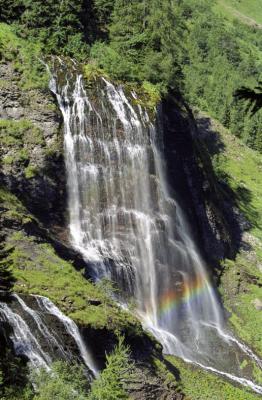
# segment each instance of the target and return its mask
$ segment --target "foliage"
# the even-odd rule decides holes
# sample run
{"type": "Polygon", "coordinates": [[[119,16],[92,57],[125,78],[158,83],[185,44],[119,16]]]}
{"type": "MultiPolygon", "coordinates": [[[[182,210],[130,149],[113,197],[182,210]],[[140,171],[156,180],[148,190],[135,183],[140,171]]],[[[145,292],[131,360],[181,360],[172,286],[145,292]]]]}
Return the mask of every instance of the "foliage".
{"type": "Polygon", "coordinates": [[[5,335],[2,336],[1,331],[0,334],[1,345],[0,352],[0,400],[15,400],[19,399],[30,400],[24,395],[29,392],[31,394],[31,389],[26,387],[28,382],[27,377],[28,369],[24,361],[20,357],[16,357],[12,351],[8,347],[6,341],[5,335]]]}
{"type": "Polygon", "coordinates": [[[2,160],[3,164],[6,165],[14,164],[24,172],[26,178],[29,179],[33,177],[37,174],[37,167],[30,162],[30,151],[36,146],[42,146],[44,142],[42,131],[31,122],[25,119],[15,120],[10,120],[0,119],[0,143],[4,154],[2,160]]]}
{"type": "Polygon", "coordinates": [[[161,84],[163,90],[168,86],[173,87],[179,82],[178,78],[181,72],[179,63],[181,53],[179,41],[179,37],[182,32],[179,20],[179,11],[177,7],[174,7],[172,2],[168,1],[159,2],[155,1],[150,2],[150,7],[147,2],[134,1],[130,2],[123,0],[115,0],[112,13],[111,22],[109,25],[109,36],[110,42],[108,46],[106,43],[95,43],[91,52],[91,56],[97,60],[99,66],[105,69],[113,78],[128,81],[140,81],[147,80],[155,84],[161,84]]]}
{"type": "Polygon", "coordinates": [[[262,108],[262,82],[260,82],[258,86],[257,85],[254,89],[243,87],[239,88],[234,94],[236,98],[246,100],[248,101],[248,107],[250,110],[252,116],[262,108]]]}
{"type": "Polygon", "coordinates": [[[30,179],[36,176],[38,172],[38,168],[35,166],[33,166],[29,165],[29,166],[25,168],[25,175],[26,179],[30,179]]]}
{"type": "Polygon", "coordinates": [[[262,43],[259,31],[244,25],[237,21],[232,23],[216,14],[207,2],[198,3],[193,0],[186,0],[183,2],[185,9],[183,13],[187,19],[188,34],[185,44],[187,52],[183,65],[184,81],[184,94],[189,103],[208,113],[219,120],[222,124],[231,130],[236,136],[241,137],[244,142],[257,150],[262,151],[261,140],[261,128],[262,115],[261,111],[252,117],[246,110],[245,102],[234,98],[234,92],[241,86],[254,86],[259,80],[262,58],[261,47],[262,43]],[[201,13],[201,5],[205,4],[205,8],[201,13]]]}
{"type": "MultiPolygon", "coordinates": [[[[41,54],[62,54],[72,56],[80,60],[90,60],[84,72],[88,79],[97,77],[103,71],[114,79],[126,82],[138,83],[148,82],[164,95],[171,90],[176,92],[181,91],[190,104],[210,113],[252,148],[262,151],[262,143],[260,130],[262,111],[252,117],[246,110],[245,102],[232,96],[239,86],[254,87],[260,77],[262,56],[260,31],[228,17],[222,17],[217,2],[204,0],[158,1],[95,0],[91,2],[78,0],[73,4],[68,0],[62,2],[33,0],[11,0],[8,4],[2,19],[16,24],[16,28],[8,28],[2,24],[5,32],[0,39],[4,44],[3,56],[16,60],[17,67],[25,76],[22,81],[26,81],[25,86],[32,85],[32,79],[37,82],[36,76],[43,77],[43,66],[35,59],[41,54]],[[28,40],[12,36],[15,31],[28,40]]],[[[234,7],[244,7],[243,1],[232,1],[234,7]]],[[[251,9],[254,5],[244,6],[251,9]]]]}
{"type": "Polygon", "coordinates": [[[13,0],[5,4],[5,12],[2,16],[2,21],[8,22],[12,21],[17,23],[19,34],[28,38],[30,42],[34,42],[36,37],[39,43],[44,47],[46,53],[62,53],[71,56],[77,54],[79,59],[87,57],[88,51],[88,46],[85,40],[88,34],[87,27],[90,14],[89,10],[90,8],[89,2],[80,0],[72,1],[66,0],[57,2],[50,0],[44,2],[40,0],[19,0],[20,6],[16,6],[18,0],[13,0]]]}
{"type": "Polygon", "coordinates": [[[16,26],[9,26],[3,23],[0,23],[0,61],[9,61],[12,63],[14,70],[20,74],[20,79],[19,84],[23,89],[42,88],[47,87],[48,77],[45,66],[40,61],[42,51],[42,47],[41,43],[33,40],[29,41],[17,36],[17,30],[16,26]]]}
{"type": "Polygon", "coordinates": [[[10,266],[5,260],[6,255],[2,249],[0,249],[0,289],[1,293],[3,291],[7,293],[11,291],[13,287],[15,279],[14,278],[10,269],[10,266]]]}
{"type": "Polygon", "coordinates": [[[14,120],[0,119],[0,141],[1,145],[8,146],[23,145],[24,143],[29,144],[36,145],[40,145],[44,143],[43,137],[42,133],[40,129],[34,126],[32,122],[24,119],[17,120],[19,121],[14,120]]]}
{"type": "Polygon", "coordinates": [[[83,69],[83,74],[86,80],[89,81],[93,81],[97,79],[103,75],[104,76],[105,76],[105,72],[98,68],[97,64],[93,62],[88,62],[90,63],[84,64],[83,69]]]}
{"type": "MultiPolygon", "coordinates": [[[[125,390],[126,383],[130,381],[132,374],[134,377],[133,368],[133,363],[130,359],[129,348],[125,346],[123,337],[119,336],[118,343],[115,347],[114,351],[106,357],[106,367],[101,373],[93,382],[90,390],[89,380],[84,370],[80,365],[59,361],[53,363],[50,371],[43,369],[39,371],[31,371],[30,381],[33,382],[33,387],[27,384],[27,380],[24,376],[25,387],[19,387],[18,382],[16,387],[12,389],[2,380],[5,390],[1,392],[1,379],[0,382],[0,390],[1,400],[15,399],[15,389],[19,395],[19,400],[54,400],[52,399],[66,400],[124,400],[129,398],[125,390]]],[[[3,375],[0,374],[0,380],[3,375]]],[[[19,362],[16,367],[18,369],[19,362]]]]}
{"type": "Polygon", "coordinates": [[[107,355],[106,368],[102,372],[98,378],[93,382],[91,390],[91,394],[89,395],[88,400],[126,400],[129,398],[125,390],[125,386],[127,382],[129,382],[133,373],[133,364],[130,360],[129,352],[129,348],[124,345],[124,341],[123,337],[119,336],[119,341],[114,350],[110,355],[107,355]]]}
{"type": "Polygon", "coordinates": [[[44,369],[39,372],[41,373],[33,373],[31,380],[34,382],[35,389],[35,393],[32,398],[32,400],[51,400],[55,399],[64,400],[84,400],[87,398],[88,384],[87,378],[84,374],[84,371],[82,367],[76,364],[70,365],[64,362],[59,361],[53,363],[51,372],[44,369]]]}

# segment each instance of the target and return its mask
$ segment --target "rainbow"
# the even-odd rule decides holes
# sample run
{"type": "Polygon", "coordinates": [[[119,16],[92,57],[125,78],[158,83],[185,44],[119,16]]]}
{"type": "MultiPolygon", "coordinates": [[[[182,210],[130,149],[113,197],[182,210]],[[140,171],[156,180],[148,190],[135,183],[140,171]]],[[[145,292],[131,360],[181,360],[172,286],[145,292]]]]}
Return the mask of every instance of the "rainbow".
{"type": "Polygon", "coordinates": [[[203,293],[205,289],[209,286],[209,282],[205,276],[198,275],[194,280],[190,279],[184,281],[176,292],[174,289],[170,290],[164,293],[160,299],[159,306],[159,316],[162,317],[174,309],[187,303],[191,301],[203,293]]]}

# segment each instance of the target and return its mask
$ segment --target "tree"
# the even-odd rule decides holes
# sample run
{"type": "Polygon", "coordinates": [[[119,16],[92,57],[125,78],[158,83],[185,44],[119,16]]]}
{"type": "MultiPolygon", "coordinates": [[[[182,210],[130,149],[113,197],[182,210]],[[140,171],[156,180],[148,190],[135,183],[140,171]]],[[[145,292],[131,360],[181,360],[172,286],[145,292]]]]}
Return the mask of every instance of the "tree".
{"type": "Polygon", "coordinates": [[[235,91],[234,96],[238,99],[243,100],[247,100],[248,102],[248,106],[250,110],[252,115],[253,115],[259,111],[262,107],[262,82],[259,82],[258,86],[257,86],[253,89],[243,86],[235,91]]]}
{"type": "Polygon", "coordinates": [[[5,295],[11,292],[14,285],[15,279],[13,276],[11,269],[11,261],[9,261],[8,256],[8,251],[5,249],[3,243],[0,247],[0,292],[5,295]]]}
{"type": "Polygon", "coordinates": [[[132,362],[130,361],[129,348],[124,345],[124,340],[122,336],[120,336],[119,341],[114,350],[110,355],[107,355],[106,368],[102,372],[100,376],[93,382],[90,395],[89,394],[88,400],[127,400],[129,397],[125,390],[126,382],[129,382],[131,378],[134,374],[133,370],[134,366],[132,362]]]}
{"type": "Polygon", "coordinates": [[[24,11],[24,7],[23,0],[10,0],[8,1],[4,0],[0,0],[0,22],[5,22],[10,23],[16,20],[18,20],[24,11]]]}

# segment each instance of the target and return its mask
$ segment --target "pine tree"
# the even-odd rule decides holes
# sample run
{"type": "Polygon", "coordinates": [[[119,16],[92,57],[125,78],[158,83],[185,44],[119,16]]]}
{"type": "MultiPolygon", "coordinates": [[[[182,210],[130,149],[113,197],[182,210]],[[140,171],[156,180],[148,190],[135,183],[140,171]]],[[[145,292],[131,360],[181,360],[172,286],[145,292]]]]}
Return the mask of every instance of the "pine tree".
{"type": "Polygon", "coordinates": [[[133,364],[130,360],[129,352],[129,348],[124,345],[124,339],[120,335],[119,341],[113,352],[107,356],[106,368],[102,372],[100,376],[96,379],[92,385],[91,393],[88,398],[88,400],[127,400],[129,397],[125,390],[125,386],[126,382],[130,382],[132,378],[132,374],[134,377],[133,368],[133,364]]]}
{"type": "Polygon", "coordinates": [[[0,248],[0,293],[1,293],[5,295],[10,292],[11,292],[14,285],[15,280],[12,274],[10,262],[8,259],[8,252],[9,251],[5,250],[3,243],[0,248]]]}

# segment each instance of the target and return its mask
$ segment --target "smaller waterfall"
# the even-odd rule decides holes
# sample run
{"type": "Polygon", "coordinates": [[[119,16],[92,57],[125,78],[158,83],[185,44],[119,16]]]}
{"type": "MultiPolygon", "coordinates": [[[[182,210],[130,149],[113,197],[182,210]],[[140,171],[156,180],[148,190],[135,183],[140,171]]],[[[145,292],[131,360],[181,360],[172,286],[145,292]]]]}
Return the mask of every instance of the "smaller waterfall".
{"type": "Polygon", "coordinates": [[[58,348],[65,358],[68,358],[68,354],[65,352],[63,347],[58,341],[54,335],[43,321],[39,313],[36,311],[27,306],[27,304],[23,301],[21,297],[20,298],[17,294],[13,294],[14,297],[19,303],[25,312],[27,312],[35,322],[37,326],[38,329],[49,343],[58,348]]]}
{"type": "Polygon", "coordinates": [[[32,366],[38,369],[42,367],[49,370],[52,363],[55,359],[61,358],[71,362],[73,355],[65,346],[63,339],[58,334],[55,329],[51,328],[46,320],[47,315],[52,315],[57,322],[72,339],[75,344],[84,363],[95,377],[99,373],[93,360],[88,351],[77,326],[71,319],[63,314],[48,298],[40,296],[31,296],[37,305],[36,309],[30,308],[26,303],[19,295],[13,294],[11,298],[12,301],[10,305],[0,302],[0,317],[11,326],[13,331],[10,337],[13,343],[15,353],[18,355],[23,355],[28,358],[32,366]],[[15,307],[15,311],[11,308],[15,307]]]}
{"type": "Polygon", "coordinates": [[[48,298],[41,296],[35,296],[39,305],[42,310],[55,316],[61,321],[69,335],[71,335],[77,345],[82,358],[88,368],[92,371],[95,376],[98,375],[98,371],[92,358],[88,352],[85,344],[82,338],[78,328],[76,324],[68,317],[63,314],[48,298]]]}
{"type": "Polygon", "coordinates": [[[23,320],[21,316],[14,312],[12,310],[8,305],[4,303],[0,303],[0,314],[4,321],[8,322],[11,326],[13,330],[11,335],[11,339],[13,343],[15,353],[18,355],[22,355],[27,357],[30,361],[33,367],[38,368],[43,368],[49,369],[49,365],[51,364],[51,360],[49,356],[43,351],[39,343],[32,333],[27,323],[23,320]]]}

